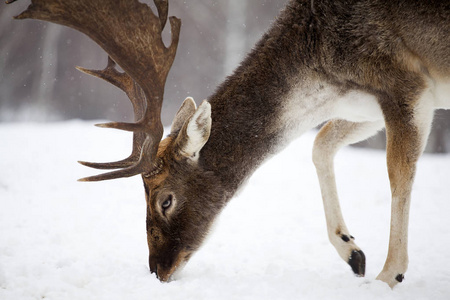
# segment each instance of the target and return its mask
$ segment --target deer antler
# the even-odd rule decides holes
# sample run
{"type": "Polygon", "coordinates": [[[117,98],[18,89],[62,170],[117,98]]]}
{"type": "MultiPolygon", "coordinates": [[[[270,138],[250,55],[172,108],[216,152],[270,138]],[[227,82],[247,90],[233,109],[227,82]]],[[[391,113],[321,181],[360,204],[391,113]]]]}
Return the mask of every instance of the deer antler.
{"type": "MultiPolygon", "coordinates": [[[[90,75],[100,78],[116,86],[125,92],[132,104],[135,118],[135,122],[139,121],[144,115],[146,107],[145,96],[141,88],[128,74],[124,73],[118,72],[116,68],[116,64],[109,56],[107,67],[103,70],[91,70],[80,67],[76,67],[78,70],[90,75]]],[[[143,143],[145,140],[145,134],[141,132],[135,132],[133,138],[133,147],[132,152],[128,158],[116,162],[104,163],[92,163],[79,161],[79,163],[92,168],[103,169],[113,169],[129,167],[138,162],[140,157],[143,143]]]]}
{"type": "MultiPolygon", "coordinates": [[[[163,133],[163,128],[160,117],[166,78],[174,60],[178,44],[181,21],[175,17],[170,17],[172,36],[171,46],[167,47],[163,43],[161,34],[166,24],[168,12],[168,0],[154,0],[158,13],[158,18],[153,12],[149,6],[136,0],[32,0],[30,6],[23,12],[14,18],[21,19],[32,18],[52,22],[70,27],[86,34],[106,51],[109,56],[108,66],[103,70],[97,71],[77,68],[85,73],[101,78],[122,89],[130,99],[134,107],[136,123],[115,122],[96,125],[102,127],[119,129],[134,132],[133,147],[132,153],[127,159],[112,163],[95,163],[79,162],[84,165],[101,169],[122,168],[122,169],[99,175],[81,179],[81,181],[97,181],[131,176],[139,174],[152,175],[159,167],[159,163],[156,159],[157,149],[163,133]],[[115,67],[116,62],[126,73],[119,73],[115,67]]],[[[6,0],[10,4],[16,0],[6,0]]]]}

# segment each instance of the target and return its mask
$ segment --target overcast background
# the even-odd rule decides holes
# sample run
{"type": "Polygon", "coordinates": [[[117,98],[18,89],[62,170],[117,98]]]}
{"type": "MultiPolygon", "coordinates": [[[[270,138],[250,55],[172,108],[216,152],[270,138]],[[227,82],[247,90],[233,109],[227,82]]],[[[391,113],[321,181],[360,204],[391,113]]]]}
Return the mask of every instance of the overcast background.
{"type": "MultiPolygon", "coordinates": [[[[106,65],[107,55],[96,44],[83,35],[69,28],[34,20],[16,21],[11,18],[25,9],[29,2],[22,0],[8,6],[2,1],[0,5],[0,122],[38,121],[45,122],[72,119],[105,119],[117,121],[129,121],[133,119],[131,106],[126,97],[120,90],[102,81],[83,74],[75,69],[75,65],[98,70],[106,65]]],[[[163,108],[163,122],[168,126],[182,101],[186,96],[191,96],[199,103],[213,93],[216,87],[236,66],[268,27],[287,1],[255,0],[191,0],[187,1],[171,1],[169,15],[174,15],[182,19],[182,30],[177,55],[166,84],[165,97],[163,108]]],[[[427,150],[433,152],[450,152],[450,112],[438,111],[433,131],[429,141],[427,150]]],[[[362,144],[384,149],[384,138],[382,133],[379,137],[362,144]]],[[[166,31],[166,37],[170,39],[170,33],[166,31]]]]}

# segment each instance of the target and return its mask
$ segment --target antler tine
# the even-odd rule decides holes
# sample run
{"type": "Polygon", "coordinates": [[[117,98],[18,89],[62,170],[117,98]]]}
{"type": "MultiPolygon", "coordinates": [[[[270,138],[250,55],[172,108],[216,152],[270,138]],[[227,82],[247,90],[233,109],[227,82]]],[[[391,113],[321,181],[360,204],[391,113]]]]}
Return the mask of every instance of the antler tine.
{"type": "Polygon", "coordinates": [[[102,70],[92,70],[80,67],[75,67],[80,71],[89,75],[97,77],[102,79],[114,85],[120,89],[125,92],[133,106],[135,121],[140,120],[144,115],[145,110],[146,106],[145,94],[138,84],[126,73],[119,72],[116,68],[116,63],[108,55],[108,62],[106,67],[102,70]]]}
{"type": "MultiPolygon", "coordinates": [[[[99,181],[107,180],[126,177],[130,177],[138,174],[142,174],[147,177],[158,173],[162,163],[159,161],[155,161],[156,157],[152,155],[145,156],[141,155],[140,159],[134,164],[125,168],[115,171],[105,173],[89,177],[79,179],[78,181],[84,182],[99,181]],[[150,170],[148,167],[149,165],[152,166],[150,170]]],[[[152,141],[150,136],[147,136],[142,147],[142,152],[151,153],[156,153],[152,148],[156,146],[157,148],[159,144],[152,141]]]]}
{"type": "Polygon", "coordinates": [[[161,26],[161,31],[163,30],[167,21],[168,15],[168,1],[166,0],[154,0],[154,2],[157,8],[161,26]]]}
{"type": "Polygon", "coordinates": [[[108,60],[107,65],[103,70],[94,70],[88,69],[78,66],[77,65],[76,69],[86,74],[96,77],[100,78],[114,85],[128,94],[132,87],[133,81],[131,77],[128,74],[120,72],[116,69],[116,63],[112,60],[110,56],[108,56],[108,60]]]}
{"type": "MultiPolygon", "coordinates": [[[[80,67],[76,67],[79,71],[102,79],[116,86],[125,92],[133,106],[135,121],[139,120],[143,117],[145,110],[145,96],[142,90],[128,74],[120,72],[116,69],[116,64],[108,55],[108,63],[104,70],[91,70],[80,67]]],[[[98,169],[113,169],[130,167],[139,160],[142,146],[145,139],[145,134],[136,131],[133,135],[133,147],[131,155],[125,159],[114,162],[102,163],[98,163],[79,161],[79,163],[85,166],[98,169]]]]}
{"type": "MultiPolygon", "coordinates": [[[[166,79],[175,57],[180,33],[181,21],[174,17],[169,17],[172,34],[172,41],[169,47],[164,46],[161,34],[167,19],[168,9],[168,0],[154,0],[159,16],[155,15],[149,6],[136,0],[82,0],[72,1],[50,0],[31,0],[31,4],[26,10],[16,17],[16,19],[32,18],[51,22],[71,27],[87,35],[103,48],[115,63],[119,64],[127,75],[120,75],[114,67],[111,60],[109,65],[104,71],[92,71],[80,68],[87,73],[104,79],[119,87],[130,79],[137,94],[143,94],[135,98],[145,99],[140,107],[145,113],[136,115],[137,123],[111,123],[98,125],[102,127],[116,128],[135,132],[135,139],[148,143],[140,149],[133,150],[134,156],[123,161],[109,164],[83,163],[89,166],[103,168],[129,166],[124,169],[98,176],[94,180],[103,180],[136,175],[140,173],[148,174],[153,172],[157,164],[155,160],[159,142],[162,138],[163,128],[160,116],[166,79]],[[139,160],[135,160],[139,152],[139,160]],[[132,18],[127,14],[133,14],[132,18]]],[[[127,84],[127,91],[131,90],[131,84],[127,84]]]]}
{"type": "MultiPolygon", "coordinates": [[[[139,174],[143,172],[143,167],[141,163],[138,163],[116,171],[113,171],[93,176],[78,179],[79,182],[88,182],[101,181],[119,178],[130,177],[139,174]]],[[[89,167],[92,167],[89,163],[85,164],[86,163],[79,162],[82,164],[89,167]]],[[[97,165],[96,163],[92,163],[92,165],[97,165]]],[[[101,168],[94,167],[94,168],[101,169],[101,168]]]]}

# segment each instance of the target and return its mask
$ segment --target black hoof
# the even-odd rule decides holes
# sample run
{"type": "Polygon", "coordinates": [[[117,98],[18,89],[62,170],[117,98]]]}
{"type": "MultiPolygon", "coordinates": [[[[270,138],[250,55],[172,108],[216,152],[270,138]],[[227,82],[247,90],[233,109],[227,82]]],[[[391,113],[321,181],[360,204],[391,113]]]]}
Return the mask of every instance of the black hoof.
{"type": "Polygon", "coordinates": [[[404,275],[402,274],[398,274],[395,279],[399,282],[401,283],[404,279],[404,275]]]}
{"type": "Polygon", "coordinates": [[[353,272],[357,276],[363,277],[365,274],[365,265],[366,265],[365,261],[365,257],[364,253],[360,250],[358,251],[354,250],[351,255],[348,261],[348,263],[351,267],[353,272]]]}

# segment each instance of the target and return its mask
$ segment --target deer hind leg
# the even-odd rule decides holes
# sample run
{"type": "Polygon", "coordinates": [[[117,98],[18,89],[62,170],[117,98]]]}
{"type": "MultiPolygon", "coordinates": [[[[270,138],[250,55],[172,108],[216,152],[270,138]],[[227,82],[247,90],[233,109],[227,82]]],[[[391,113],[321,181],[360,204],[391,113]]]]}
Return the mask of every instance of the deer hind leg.
{"type": "Polygon", "coordinates": [[[378,122],[370,122],[356,123],[343,120],[334,120],[328,122],[320,131],[317,136],[314,144],[313,155],[313,159],[318,176],[324,205],[329,240],[336,249],[341,258],[350,265],[354,273],[358,276],[364,276],[365,272],[365,255],[355,243],[354,238],[349,232],[342,216],[337,192],[333,162],[336,152],[343,146],[363,140],[373,135],[378,131],[383,128],[384,124],[382,120],[378,122]]]}
{"type": "Polygon", "coordinates": [[[403,280],[408,264],[408,251],[407,253],[409,211],[412,186],[417,162],[425,147],[427,138],[430,130],[434,111],[431,93],[428,91],[423,94],[421,98],[412,108],[412,113],[396,112],[386,120],[387,148],[387,163],[392,197],[390,233],[388,252],[387,258],[383,269],[377,278],[387,283],[391,288],[403,280]]]}

